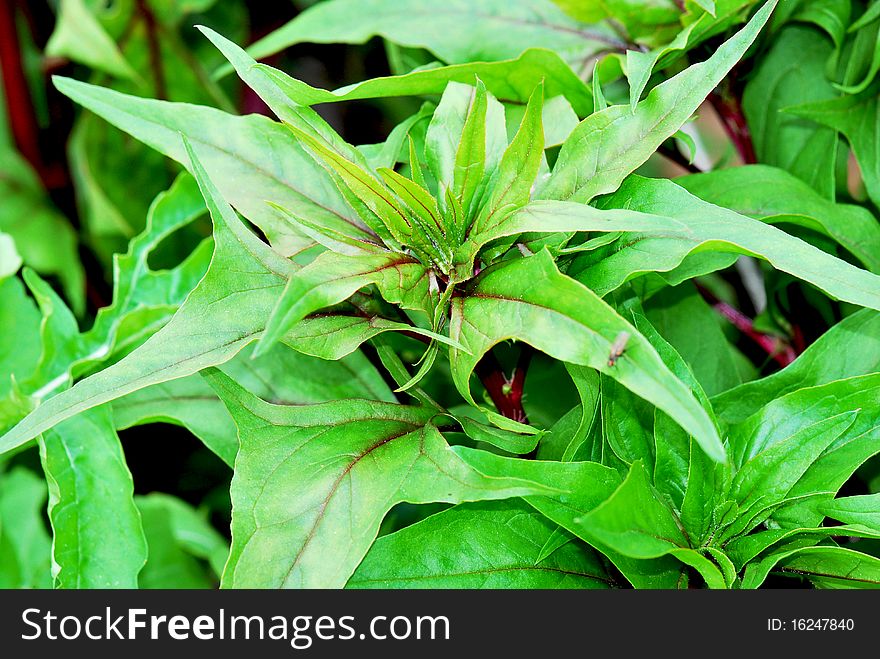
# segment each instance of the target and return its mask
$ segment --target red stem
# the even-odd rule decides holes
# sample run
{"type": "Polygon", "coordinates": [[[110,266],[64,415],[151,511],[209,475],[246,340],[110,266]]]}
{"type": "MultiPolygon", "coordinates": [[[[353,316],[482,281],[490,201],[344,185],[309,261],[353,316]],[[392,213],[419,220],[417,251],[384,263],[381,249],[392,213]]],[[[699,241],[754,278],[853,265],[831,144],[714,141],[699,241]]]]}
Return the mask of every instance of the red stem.
{"type": "Polygon", "coordinates": [[[724,129],[733,143],[745,164],[757,164],[757,159],[754,146],[748,126],[738,97],[716,90],[710,96],[710,101],[713,107],[721,118],[724,129]]]}
{"type": "Polygon", "coordinates": [[[797,353],[789,343],[778,337],[761,332],[755,329],[753,320],[727,303],[721,301],[703,286],[697,285],[698,290],[706,301],[723,317],[759,346],[783,368],[796,360],[797,353]]]}
{"type": "Polygon", "coordinates": [[[489,353],[477,364],[476,371],[499,413],[508,418],[521,423],[528,423],[528,419],[522,404],[526,376],[529,365],[534,352],[530,346],[523,344],[517,363],[510,378],[505,375],[503,368],[495,356],[489,353]]]}
{"type": "Polygon", "coordinates": [[[0,69],[2,73],[9,122],[18,149],[36,171],[42,175],[44,170],[39,138],[40,130],[38,126],[22,64],[13,1],[3,0],[0,4],[0,69]]]}

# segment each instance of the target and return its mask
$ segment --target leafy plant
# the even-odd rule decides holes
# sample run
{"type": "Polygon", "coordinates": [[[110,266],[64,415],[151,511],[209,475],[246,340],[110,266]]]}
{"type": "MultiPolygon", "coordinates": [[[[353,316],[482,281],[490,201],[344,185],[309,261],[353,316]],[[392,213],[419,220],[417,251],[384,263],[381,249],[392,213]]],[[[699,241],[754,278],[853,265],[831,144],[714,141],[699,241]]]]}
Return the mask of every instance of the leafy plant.
{"type": "MultiPolygon", "coordinates": [[[[144,229],[114,261],[113,300],[84,332],[57,293],[31,269],[0,280],[4,320],[0,360],[11,376],[0,383],[0,452],[10,457],[36,441],[48,484],[52,577],[60,587],[209,585],[219,577],[221,587],[520,587],[757,588],[774,572],[809,579],[816,587],[861,587],[880,583],[875,455],[880,451],[880,245],[869,115],[876,99],[878,13],[854,3],[756,2],[452,2],[327,0],[245,51],[210,28],[200,30],[276,116],[238,115],[203,105],[144,98],[66,77],[54,79],[59,92],[186,169],[151,206],[144,229]],[[188,505],[167,495],[136,496],[117,432],[156,421],[184,426],[231,468],[231,545],[188,505]],[[395,73],[327,92],[254,60],[301,41],[361,43],[377,34],[386,39],[395,73]],[[425,101],[379,144],[349,144],[312,106],[362,99],[419,96],[425,101]],[[681,145],[706,155],[705,135],[690,122],[709,97],[729,138],[718,162],[680,179],[653,176],[662,157],[696,171],[681,145]],[[155,271],[148,261],[167,237],[197,222],[208,208],[214,230],[175,268],[155,271]],[[780,82],[780,68],[806,38],[819,43],[803,83],[780,82]],[[851,187],[844,169],[849,148],[862,168],[866,197],[851,187]],[[834,498],[853,483],[868,483],[859,494],[834,498]],[[751,319],[737,307],[745,302],[760,313],[751,319]]],[[[0,552],[11,557],[1,576],[13,585],[45,585],[48,537],[36,518],[46,496],[29,469],[14,465],[0,480],[0,552]]],[[[87,64],[122,78],[137,76],[105,38],[102,59],[87,64]]],[[[85,4],[70,2],[65,10],[93,30],[85,4]]],[[[77,54],[62,21],[54,49],[77,54]]]]}

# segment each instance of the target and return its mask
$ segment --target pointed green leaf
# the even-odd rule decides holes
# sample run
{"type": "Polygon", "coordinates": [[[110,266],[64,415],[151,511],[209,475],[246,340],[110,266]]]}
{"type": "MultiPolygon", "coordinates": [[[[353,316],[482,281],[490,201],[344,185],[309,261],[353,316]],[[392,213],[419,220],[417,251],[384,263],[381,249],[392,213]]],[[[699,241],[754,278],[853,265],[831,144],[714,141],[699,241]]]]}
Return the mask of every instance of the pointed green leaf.
{"type": "Polygon", "coordinates": [[[275,406],[256,398],[229,379],[216,373],[208,376],[238,424],[241,445],[232,486],[233,514],[233,545],[222,583],[227,587],[343,587],[375,539],[383,516],[396,503],[456,502],[501,498],[554,491],[547,487],[516,478],[488,478],[469,467],[449,447],[430,421],[436,410],[360,400],[341,401],[309,406],[275,406]]]}
{"type": "Polygon", "coordinates": [[[880,376],[873,374],[833,382],[823,385],[799,390],[776,399],[747,420],[731,428],[731,451],[735,464],[742,464],[748,459],[776,443],[817,422],[848,412],[858,412],[854,423],[825,450],[791,489],[787,497],[794,502],[774,512],[773,519],[786,528],[818,526],[824,516],[815,509],[816,500],[830,500],[859,466],[880,450],[877,440],[880,435],[880,398],[876,395],[880,388],[880,376]]]}
{"type": "Polygon", "coordinates": [[[794,105],[833,98],[839,95],[825,75],[827,63],[833,52],[833,44],[808,26],[790,25],[774,35],[771,48],[766,55],[757,60],[756,69],[743,91],[743,108],[758,159],[763,163],[784,169],[801,179],[822,196],[828,199],[835,199],[834,172],[838,139],[836,131],[793,116],[782,110],[794,105]]]}
{"type": "Polygon", "coordinates": [[[274,247],[286,255],[296,254],[313,243],[299,234],[264,202],[270,200],[298,214],[345,233],[360,231],[369,236],[357,215],[349,206],[326,171],[316,163],[287,128],[258,115],[238,117],[207,107],[136,98],[69,79],[56,77],[54,81],[57,88],[71,98],[146,144],[187,167],[191,163],[180,137],[181,132],[190,141],[204,166],[230,203],[263,230],[274,247]]]}
{"type": "MultiPolygon", "coordinates": [[[[488,103],[486,86],[477,78],[474,95],[462,128],[461,137],[456,150],[454,165],[452,191],[459,200],[464,212],[464,218],[468,218],[472,215],[474,202],[479,201],[479,192],[486,170],[487,109],[488,103]]],[[[462,235],[465,227],[459,227],[455,234],[462,235]]]]}
{"type": "Polygon", "coordinates": [[[336,360],[346,356],[355,350],[363,343],[383,333],[391,331],[413,333],[455,347],[464,348],[460,344],[443,335],[421,328],[375,316],[338,313],[320,313],[305,318],[287,332],[281,341],[300,352],[327,360],[336,360]]]}
{"type": "Polygon", "coordinates": [[[489,269],[480,275],[461,297],[453,298],[450,335],[468,348],[472,353],[469,357],[454,349],[450,354],[454,381],[461,394],[470,399],[469,377],[479,359],[494,345],[509,338],[524,341],[557,359],[594,368],[611,377],[666,412],[697,438],[704,450],[716,460],[723,461],[725,453],[714,425],[688,388],[671,373],[651,346],[636,329],[590,290],[559,272],[546,250],[532,257],[514,260],[489,269]],[[613,366],[609,366],[610,349],[623,331],[629,335],[624,354],[613,366]]]}
{"type": "Polygon", "coordinates": [[[846,412],[798,429],[791,437],[778,440],[753,456],[737,471],[732,483],[730,496],[738,504],[738,519],[718,539],[722,542],[730,537],[749,531],[766,520],[778,506],[784,503],[793,487],[824,452],[833,443],[852,426],[857,416],[857,412],[846,412]]]}
{"type": "Polygon", "coordinates": [[[847,138],[858,162],[869,197],[876,203],[880,200],[880,159],[874,147],[880,138],[880,124],[877,119],[880,114],[880,100],[875,89],[870,89],[857,96],[844,96],[833,100],[819,101],[787,108],[786,112],[794,116],[811,120],[839,131],[847,138]]]}
{"type": "Polygon", "coordinates": [[[586,202],[598,195],[615,191],[623,180],[650,157],[663,142],[679,130],[703,101],[744,54],[768,19],[777,2],[769,0],[742,30],[716,50],[708,60],[692,66],[653,89],[646,99],[639,103],[634,113],[628,106],[613,106],[586,119],[578,126],[562,147],[552,175],[540,191],[539,196],[544,199],[561,199],[586,202]]]}
{"type": "Polygon", "coordinates": [[[475,77],[481,79],[496,98],[510,102],[526,102],[536,86],[543,81],[548,96],[564,96],[580,114],[585,115],[592,111],[592,101],[589,88],[556,53],[549,50],[534,48],[526,49],[514,59],[499,61],[481,61],[445,66],[436,63],[425,66],[404,75],[377,77],[332,91],[313,87],[275,68],[255,62],[247,53],[209,28],[198,28],[222,51],[238,73],[284,121],[296,107],[327,103],[387,97],[441,95],[449,82],[473,84],[475,77]]]}
{"type": "Polygon", "coordinates": [[[215,250],[208,272],[167,325],[137,349],[118,362],[46,401],[0,440],[0,454],[9,451],[71,416],[145,387],[194,374],[204,368],[225,362],[247,345],[259,337],[293,267],[290,261],[280,256],[247,230],[207,177],[195,156],[193,167],[214,221],[215,250]]]}
{"type": "Polygon", "coordinates": [[[349,581],[347,588],[608,588],[611,582],[596,553],[580,543],[566,543],[542,561],[538,553],[558,527],[524,503],[486,503],[462,504],[377,540],[349,581]]]}
{"type": "Polygon", "coordinates": [[[512,211],[528,203],[543,157],[544,143],[544,131],[542,119],[543,99],[543,88],[538,86],[529,99],[525,114],[517,132],[504,154],[499,167],[497,179],[494,183],[488,200],[470,229],[475,235],[490,230],[512,211]]]}
{"type": "MultiPolygon", "coordinates": [[[[552,484],[561,491],[551,495],[537,495],[525,497],[527,502],[547,517],[579,537],[584,531],[579,519],[601,506],[616,492],[621,484],[621,478],[614,469],[592,462],[561,462],[528,460],[504,457],[463,447],[455,447],[456,453],[482,473],[494,477],[507,477],[514,476],[552,484]]],[[[632,584],[641,588],[675,588],[680,581],[682,574],[682,565],[677,561],[668,557],[657,559],[633,559],[604,547],[603,552],[632,584]]]]}
{"type": "MultiPolygon", "coordinates": [[[[630,236],[614,254],[596,263],[573,264],[571,274],[601,293],[612,290],[641,271],[663,271],[678,266],[687,255],[697,251],[727,251],[754,256],[768,261],[773,267],[812,284],[832,297],[875,309],[880,309],[880,276],[860,269],[774,227],[697,199],[671,181],[630,177],[619,191],[603,200],[603,207],[610,209],[617,207],[664,217],[663,221],[655,221],[655,232],[648,228],[634,230],[642,234],[630,236]]],[[[606,230],[621,230],[626,228],[609,226],[606,230]]]]}
{"type": "Polygon", "coordinates": [[[744,384],[712,399],[720,420],[730,423],[741,422],[774,400],[797,390],[827,384],[834,381],[880,371],[880,313],[866,309],[849,316],[826,332],[792,363],[784,369],[765,378],[744,384]]]}
{"type": "Polygon", "coordinates": [[[430,305],[427,270],[424,266],[408,256],[391,252],[354,256],[347,256],[328,252],[321,255],[310,264],[292,275],[270,318],[256,354],[261,354],[279,340],[302,319],[319,310],[345,301],[360,289],[372,284],[376,284],[382,294],[389,302],[402,304],[407,308],[428,312],[430,305]]]}
{"type": "Polygon", "coordinates": [[[40,444],[41,459],[49,486],[49,516],[53,530],[53,574],[56,586],[63,588],[137,588],[137,576],[147,559],[147,548],[140,517],[133,499],[133,484],[118,437],[115,432],[109,407],[104,406],[83,413],[56,425],[43,434],[40,444]]]}
{"type": "Polygon", "coordinates": [[[623,45],[611,29],[602,25],[586,27],[568,17],[548,0],[527,0],[515,3],[504,0],[483,0],[478,4],[465,0],[452,0],[441,5],[431,0],[332,0],[306,10],[291,22],[260,40],[249,49],[252,56],[260,59],[298,43],[364,43],[374,36],[380,36],[400,45],[427,49],[444,61],[455,62],[498,60],[515,57],[530,46],[558,51],[568,62],[579,63],[610,44],[618,47],[623,45]]]}
{"type": "Polygon", "coordinates": [[[65,57],[99,71],[115,76],[137,81],[139,77],[127,61],[112,38],[93,14],[83,0],[60,0],[59,11],[54,30],[46,46],[46,56],[65,57]]]}
{"type": "MultiPolygon", "coordinates": [[[[777,566],[782,573],[809,579],[818,588],[880,588],[880,559],[854,550],[838,547],[824,546],[826,547],[809,547],[795,550],[779,555],[772,555],[768,560],[773,566],[777,566]]],[[[773,569],[764,565],[765,569],[773,569]]]]}
{"type": "Polygon", "coordinates": [[[855,496],[840,498],[820,505],[819,510],[827,516],[842,523],[862,525],[880,532],[880,493],[871,495],[855,496]]]}
{"type": "Polygon", "coordinates": [[[694,195],[704,200],[772,224],[789,224],[803,227],[832,238],[854,255],[870,271],[880,274],[880,225],[870,211],[855,205],[833,203],[815,192],[809,185],[781,169],[760,165],[750,165],[679,178],[676,182],[694,195]]]}

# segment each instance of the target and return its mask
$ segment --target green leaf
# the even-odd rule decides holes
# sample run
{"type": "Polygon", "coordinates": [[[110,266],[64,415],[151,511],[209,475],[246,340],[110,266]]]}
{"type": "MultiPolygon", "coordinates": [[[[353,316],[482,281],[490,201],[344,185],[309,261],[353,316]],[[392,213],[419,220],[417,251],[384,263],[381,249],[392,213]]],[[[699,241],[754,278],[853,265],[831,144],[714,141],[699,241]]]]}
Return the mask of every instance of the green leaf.
{"type": "Polygon", "coordinates": [[[601,397],[599,373],[590,368],[567,364],[566,368],[578,392],[580,404],[568,412],[552,426],[539,445],[537,457],[541,460],[556,460],[567,462],[580,458],[600,462],[604,461],[601,452],[605,445],[597,447],[590,441],[592,429],[599,423],[599,405],[601,397]]]}
{"type": "Polygon", "coordinates": [[[0,197],[4,201],[0,207],[0,231],[11,237],[16,251],[23,262],[44,276],[55,276],[60,280],[65,294],[75,313],[81,315],[85,307],[84,270],[79,260],[76,233],[68,222],[49,201],[37,175],[20,155],[11,149],[0,149],[0,197]],[[46,240],[45,236],[52,236],[52,240],[46,240]]]}
{"type": "Polygon", "coordinates": [[[836,88],[847,94],[858,94],[864,91],[875,79],[880,67],[880,45],[878,41],[880,37],[880,27],[872,25],[858,32],[850,57],[843,84],[835,84],[836,88]],[[861,80],[855,81],[854,76],[863,73],[861,80]],[[867,70],[862,71],[862,61],[867,65],[867,70]]]}
{"type": "Polygon", "coordinates": [[[692,66],[654,88],[644,101],[638,104],[634,112],[627,106],[613,106],[586,119],[576,128],[561,149],[551,177],[539,192],[539,198],[586,202],[598,195],[615,191],[624,179],[651,156],[663,142],[677,132],[741,57],[755,39],[776,5],[776,0],[768,0],[744,29],[724,44],[706,61],[692,66]]]}
{"type": "Polygon", "coordinates": [[[383,516],[396,503],[456,502],[512,497],[549,491],[553,489],[517,478],[488,478],[469,467],[449,447],[431,422],[436,410],[360,400],[339,401],[309,406],[275,406],[256,398],[229,379],[216,373],[208,376],[238,424],[241,444],[232,485],[233,517],[233,545],[222,583],[228,587],[343,587],[375,539],[383,516]]]}
{"type": "Polygon", "coordinates": [[[453,299],[450,336],[470,349],[470,356],[455,349],[450,352],[453,378],[460,393],[472,401],[468,382],[476,363],[493,345],[508,339],[521,340],[560,360],[594,368],[611,377],[666,412],[696,437],[702,447],[716,460],[723,461],[725,453],[714,425],[693,395],[666,367],[654,349],[637,330],[590,290],[559,272],[546,250],[534,256],[503,263],[484,271],[466,290],[464,295],[453,299]],[[610,349],[623,331],[629,335],[624,355],[615,365],[609,366],[610,349]]]}
{"type": "Polygon", "coordinates": [[[148,386],[191,375],[207,367],[224,363],[259,336],[293,266],[246,229],[207,177],[195,157],[193,166],[215,223],[214,233],[215,251],[207,274],[168,323],[141,346],[118,362],[46,401],[11,431],[0,439],[0,453],[7,452],[66,419],[98,405],[111,401],[148,386]]]}
{"type": "MultiPolygon", "coordinates": [[[[614,456],[628,468],[634,461],[640,461],[649,473],[653,474],[655,458],[655,443],[653,429],[655,408],[609,376],[601,375],[600,380],[601,397],[600,404],[601,429],[604,441],[614,456]]],[[[611,464],[607,456],[604,463],[611,464]]]]}
{"type": "Polygon", "coordinates": [[[475,234],[490,230],[502,220],[512,211],[524,205],[529,201],[532,187],[540,169],[544,148],[544,133],[542,117],[543,99],[543,88],[538,86],[529,99],[525,114],[517,132],[504,154],[499,166],[497,179],[494,181],[490,195],[469,230],[475,234]]]}
{"type": "MultiPolygon", "coordinates": [[[[377,178],[364,167],[340,154],[334,144],[328,144],[326,140],[312,135],[291,124],[290,129],[301,143],[305,144],[314,157],[331,170],[343,185],[365,208],[360,214],[363,221],[373,234],[382,238],[386,243],[393,244],[394,239],[399,243],[415,248],[423,247],[421,242],[416,242],[413,228],[401,204],[388,192],[377,178]]],[[[363,237],[369,240],[370,236],[358,236],[357,232],[339,231],[353,238],[363,237]]],[[[310,218],[309,222],[314,226],[322,226],[310,218]]]]}
{"type": "Polygon", "coordinates": [[[475,77],[483,82],[491,93],[501,101],[516,103],[526,103],[535,87],[543,82],[548,97],[564,96],[580,115],[587,115],[593,110],[592,97],[588,87],[557,54],[549,50],[533,48],[525,50],[516,58],[502,61],[481,61],[445,66],[435,62],[403,75],[373,78],[332,91],[313,87],[272,67],[257,63],[244,51],[208,28],[200,27],[201,31],[221,50],[239,74],[267,103],[283,119],[298,106],[308,106],[326,103],[389,97],[441,95],[449,82],[473,84],[475,77]]]}
{"type": "Polygon", "coordinates": [[[284,335],[283,342],[300,352],[327,360],[336,360],[346,356],[355,350],[363,343],[381,334],[391,331],[412,333],[451,345],[457,345],[454,341],[443,335],[417,327],[375,316],[328,312],[313,315],[302,320],[284,335]]]}
{"type": "MultiPolygon", "coordinates": [[[[686,256],[696,251],[718,251],[745,254],[766,260],[775,268],[812,284],[833,298],[880,310],[880,277],[834,257],[774,227],[700,200],[670,181],[630,177],[616,193],[603,200],[603,208],[612,209],[616,207],[655,215],[640,226],[604,222],[605,228],[593,228],[600,222],[585,223],[580,230],[626,230],[640,232],[619,243],[618,251],[596,263],[574,264],[570,273],[601,294],[611,291],[630,278],[647,271],[668,271],[682,263],[686,256]]],[[[577,206],[573,206],[560,208],[576,210],[577,206]]]]}
{"type": "MultiPolygon", "coordinates": [[[[499,478],[511,476],[551,484],[561,491],[553,494],[526,496],[525,500],[547,517],[569,531],[579,536],[584,532],[580,519],[608,500],[621,484],[621,478],[615,470],[593,462],[564,462],[527,460],[503,457],[462,447],[454,447],[455,452],[480,472],[491,477],[499,478]]],[[[681,583],[682,573],[681,565],[678,561],[668,557],[646,560],[629,558],[606,547],[602,550],[631,583],[640,588],[673,588],[681,583]]]]}
{"type": "Polygon", "coordinates": [[[793,503],[774,512],[773,519],[786,528],[818,526],[824,516],[815,509],[815,499],[830,500],[859,466],[878,451],[877,439],[880,434],[880,426],[877,421],[880,410],[877,393],[880,388],[880,375],[874,374],[836,381],[823,385],[799,390],[776,399],[747,420],[731,428],[730,436],[732,453],[736,464],[743,464],[746,460],[778,442],[819,421],[849,412],[858,412],[855,422],[824,451],[790,490],[788,497],[793,503]]]}
{"type": "Polygon", "coordinates": [[[523,434],[497,428],[461,415],[454,416],[460,423],[465,434],[477,441],[486,443],[511,453],[523,455],[533,452],[541,438],[541,433],[523,434]]]}
{"type": "Polygon", "coordinates": [[[540,552],[558,527],[528,505],[512,502],[463,504],[435,515],[395,533],[378,539],[348,582],[348,588],[579,588],[593,589],[610,587],[610,580],[597,554],[579,543],[567,543],[541,561],[540,552]]]}
{"type": "Polygon", "coordinates": [[[347,300],[357,291],[374,283],[388,302],[403,304],[407,308],[429,312],[431,296],[428,286],[427,268],[407,255],[387,251],[371,255],[349,256],[327,252],[322,254],[311,263],[291,276],[269,320],[256,354],[262,354],[300,321],[307,316],[319,310],[347,300]]]}
{"type": "Polygon", "coordinates": [[[186,136],[225,198],[263,231],[277,250],[286,255],[296,254],[314,243],[298,233],[265,202],[270,200],[298,215],[342,232],[365,231],[361,221],[347,203],[327,172],[316,163],[287,128],[258,115],[235,117],[212,108],[137,98],[65,78],[55,77],[55,85],[63,93],[146,144],[187,167],[192,166],[179,134],[186,136]]]}
{"type": "Polygon", "coordinates": [[[113,40],[89,9],[84,0],[61,0],[54,30],[46,46],[45,52],[47,56],[68,58],[76,62],[114,76],[134,80],[139,78],[113,40]]]}
{"type": "Polygon", "coordinates": [[[876,3],[872,3],[866,10],[859,19],[853,22],[849,27],[848,32],[850,33],[855,32],[875,21],[880,17],[880,6],[876,3]]]}
{"type": "Polygon", "coordinates": [[[181,500],[165,494],[154,493],[144,497],[137,497],[136,502],[143,520],[149,548],[149,558],[139,577],[139,588],[214,588],[222,571],[228,552],[227,543],[202,515],[181,500]],[[197,559],[207,560],[213,575],[209,574],[197,559]]]}
{"type": "Polygon", "coordinates": [[[876,204],[880,198],[880,160],[873,148],[878,139],[877,117],[878,113],[878,97],[875,89],[870,89],[858,96],[844,96],[840,98],[794,106],[786,109],[789,114],[811,120],[839,131],[847,138],[858,163],[869,196],[876,204]]]}
{"type": "Polygon", "coordinates": [[[576,533],[591,544],[609,548],[626,556],[641,559],[658,558],[676,549],[688,547],[688,541],[669,507],[658,499],[650,483],[648,475],[641,462],[637,461],[632,466],[626,479],[608,500],[590,512],[575,521],[578,529],[576,533]]]}
{"type": "Polygon", "coordinates": [[[694,375],[708,396],[713,396],[742,383],[735,361],[735,350],[723,333],[720,318],[691,285],[681,285],[676,287],[666,287],[645,302],[645,314],[657,331],[672,345],[690,367],[694,375]]]}
{"type": "Polygon", "coordinates": [[[724,589],[728,588],[728,584],[724,576],[719,568],[713,561],[694,550],[689,548],[675,548],[669,551],[669,555],[673,556],[686,565],[694,568],[697,572],[704,580],[708,589],[724,589]]]}
{"type": "Polygon", "coordinates": [[[870,211],[856,205],[836,204],[816,193],[808,184],[782,170],[762,165],[750,165],[679,178],[676,182],[694,195],[706,201],[771,224],[788,224],[803,227],[832,238],[857,258],[870,271],[880,274],[880,225],[870,211]]]}
{"type": "Polygon", "coordinates": [[[791,364],[782,370],[767,377],[744,384],[714,398],[712,402],[720,420],[730,423],[741,422],[774,400],[798,390],[830,383],[839,380],[880,371],[880,315],[872,310],[861,310],[838,323],[811,345],[791,364]]]}
{"type": "Polygon", "coordinates": [[[464,215],[461,219],[465,223],[457,229],[455,235],[463,237],[468,224],[467,220],[473,215],[473,206],[480,200],[484,179],[491,173],[486,171],[487,159],[487,127],[488,93],[484,84],[478,79],[473,97],[461,133],[455,155],[452,185],[451,190],[461,204],[464,215]]]}
{"type": "MultiPolygon", "coordinates": [[[[700,546],[714,529],[717,515],[716,508],[726,499],[729,488],[730,465],[714,463],[692,438],[668,416],[655,410],[653,417],[653,437],[650,445],[656,457],[652,465],[654,487],[679,511],[680,523],[692,546],[700,546]]],[[[631,311],[636,328],[649,340],[672,373],[688,386],[714,423],[715,417],[708,398],[689,365],[670,343],[666,341],[644,316],[636,311],[631,311]]],[[[715,579],[716,573],[707,567],[703,559],[691,557],[687,560],[694,560],[707,579],[715,579]]]]}
{"type": "Polygon", "coordinates": [[[795,556],[780,562],[780,568],[783,573],[792,573],[806,577],[818,588],[880,588],[880,559],[864,553],[843,548],[827,547],[816,547],[802,550],[795,556]]]}
{"type": "MultiPolygon", "coordinates": [[[[222,366],[224,372],[256,394],[275,403],[296,405],[322,402],[343,398],[365,398],[394,401],[393,395],[379,373],[359,351],[337,361],[330,362],[301,354],[284,346],[277,346],[261,359],[252,359],[252,349],[246,348],[234,358],[222,366]]],[[[237,432],[232,418],[212,388],[197,374],[188,377],[148,387],[125,396],[113,402],[114,418],[119,429],[147,423],[164,422],[185,426],[231,467],[238,450],[237,432]]]]}
{"type": "Polygon", "coordinates": [[[249,50],[254,58],[261,59],[297,43],[364,43],[376,35],[403,46],[425,48],[444,61],[455,62],[502,60],[515,57],[528,48],[544,48],[555,50],[568,62],[579,63],[609,45],[623,46],[612,30],[602,25],[586,27],[569,18],[548,0],[529,0],[513,3],[502,0],[482,0],[478,5],[467,0],[452,0],[441,5],[429,0],[331,0],[310,8],[286,25],[255,43],[249,50]]]}
{"type": "Polygon", "coordinates": [[[645,52],[638,50],[626,50],[626,56],[625,73],[630,85],[630,110],[635,114],[639,102],[649,81],[650,77],[661,60],[675,51],[682,51],[688,47],[691,34],[701,24],[700,20],[687,26],[676,36],[674,40],[660,48],[645,52]]]}
{"type": "Polygon", "coordinates": [[[800,428],[789,437],[777,439],[755,454],[738,470],[733,480],[729,497],[738,504],[738,520],[718,538],[722,542],[731,537],[748,531],[765,521],[773,511],[787,500],[790,491],[827,448],[851,428],[857,416],[856,411],[837,415],[800,428]]]}
{"type": "Polygon", "coordinates": [[[47,494],[45,482],[33,473],[20,466],[0,475],[0,584],[4,588],[50,588],[52,584],[51,573],[51,541],[43,521],[47,494]]]}
{"type": "Polygon", "coordinates": [[[854,496],[835,499],[819,505],[819,510],[825,515],[844,524],[854,524],[868,527],[880,532],[880,493],[871,495],[854,496]]]}
{"type": "Polygon", "coordinates": [[[471,209],[463,207],[460,187],[463,163],[458,162],[459,149],[464,142],[474,143],[475,139],[468,139],[465,130],[479,131],[483,137],[475,140],[480,143],[484,158],[480,177],[491,177],[497,168],[507,145],[507,138],[503,106],[482,87],[479,89],[457,83],[450,83],[446,88],[427,130],[425,148],[426,163],[437,184],[438,197],[441,201],[441,206],[459,227],[465,224],[464,214],[471,209]],[[462,206],[462,213],[453,212],[458,206],[462,206]],[[467,121],[471,115],[477,115],[471,122],[467,121]],[[454,197],[457,203],[453,203],[448,197],[454,197]]]}
{"type": "Polygon", "coordinates": [[[110,409],[105,405],[83,413],[56,425],[44,433],[40,442],[41,459],[49,486],[49,516],[54,533],[53,548],[53,574],[57,586],[63,588],[137,588],[137,576],[147,559],[147,548],[139,514],[133,499],[133,484],[119,440],[114,430],[110,409]]]}
{"type": "Polygon", "coordinates": [[[776,558],[779,570],[783,573],[808,578],[817,588],[880,588],[880,559],[860,552],[838,547],[806,547],[776,558]]]}

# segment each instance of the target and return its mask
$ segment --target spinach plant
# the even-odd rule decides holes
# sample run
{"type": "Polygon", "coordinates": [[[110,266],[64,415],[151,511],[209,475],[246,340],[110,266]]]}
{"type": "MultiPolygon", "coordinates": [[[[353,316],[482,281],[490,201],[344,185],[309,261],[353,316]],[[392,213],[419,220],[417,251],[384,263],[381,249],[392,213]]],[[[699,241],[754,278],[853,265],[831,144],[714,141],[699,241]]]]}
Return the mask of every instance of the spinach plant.
{"type": "Polygon", "coordinates": [[[55,585],[70,587],[159,586],[167,564],[203,584],[193,557],[206,561],[225,587],[390,587],[757,588],[774,572],[808,580],[818,587],[859,587],[880,584],[880,502],[872,457],[880,451],[880,246],[875,127],[880,4],[741,0],[446,2],[331,0],[316,5],[247,51],[207,27],[201,30],[276,117],[237,115],[207,106],[148,99],[60,76],[54,83],[64,95],[187,169],[150,207],[145,228],[114,261],[114,299],[84,332],[59,295],[31,269],[18,277],[0,279],[4,334],[0,452],[10,455],[37,441],[47,484],[53,543],[33,524],[44,495],[31,471],[13,468],[0,480],[0,551],[15,557],[18,583],[46,583],[49,552],[55,585]],[[158,420],[186,427],[232,468],[231,544],[175,498],[136,497],[116,431],[158,420]],[[384,36],[395,73],[330,92],[254,60],[301,41],[360,43],[375,35],[384,36]],[[427,99],[380,144],[351,145],[312,106],[400,95],[427,99]],[[711,99],[741,166],[714,166],[675,180],[650,175],[660,156],[697,170],[680,146],[696,148],[689,122],[711,99]],[[153,270],[147,260],[165,238],[198,219],[208,209],[214,232],[174,269],[153,270]],[[804,338],[797,305],[810,305],[827,326],[804,338]],[[762,317],[749,319],[734,304],[748,294],[766,299],[762,317]],[[861,168],[865,194],[846,185],[849,149],[861,168]],[[869,487],[851,496],[837,496],[860,468],[869,487]]]}

